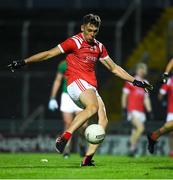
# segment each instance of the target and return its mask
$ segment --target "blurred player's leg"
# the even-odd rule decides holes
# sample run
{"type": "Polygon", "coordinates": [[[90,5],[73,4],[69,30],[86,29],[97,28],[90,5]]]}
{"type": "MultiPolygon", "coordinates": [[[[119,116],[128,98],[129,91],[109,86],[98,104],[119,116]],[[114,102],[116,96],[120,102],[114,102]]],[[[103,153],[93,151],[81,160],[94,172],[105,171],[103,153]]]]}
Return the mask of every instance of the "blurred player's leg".
{"type": "Polygon", "coordinates": [[[170,132],[169,135],[169,142],[170,152],[170,156],[173,157],[173,132],[170,132]]]}
{"type": "MultiPolygon", "coordinates": [[[[107,118],[105,106],[101,98],[102,97],[97,97],[99,105],[98,115],[99,121],[98,119],[98,124],[102,125],[102,127],[104,127],[105,130],[108,122],[108,120],[107,118]]],[[[87,166],[94,165],[92,162],[92,158],[94,155],[94,154],[99,146],[101,144],[89,144],[89,146],[85,156],[83,160],[81,165],[83,166],[87,166]]]]}
{"type": "Polygon", "coordinates": [[[173,130],[173,121],[168,121],[170,122],[166,122],[162,127],[151,133],[151,139],[155,141],[161,136],[173,130]]]}
{"type": "Polygon", "coordinates": [[[154,153],[154,147],[158,138],[163,135],[173,130],[173,121],[169,121],[167,122],[160,128],[148,135],[148,149],[150,153],[154,153]]]}
{"type": "Polygon", "coordinates": [[[131,122],[133,126],[132,133],[130,139],[130,145],[129,152],[129,156],[134,156],[136,152],[137,144],[144,130],[144,125],[139,118],[138,116],[138,118],[134,116],[132,120],[131,121],[131,122]]]}
{"type": "Polygon", "coordinates": [[[72,133],[84,124],[87,120],[88,119],[98,111],[98,102],[96,94],[94,90],[92,89],[88,89],[86,90],[80,94],[80,100],[81,102],[86,108],[82,111],[76,115],[69,128],[64,132],[62,136],[58,137],[56,141],[56,149],[61,153],[62,153],[68,140],[71,138],[72,133]]]}
{"type": "MultiPolygon", "coordinates": [[[[66,112],[62,112],[64,123],[64,131],[65,131],[69,128],[71,123],[73,119],[73,113],[66,112]]],[[[71,150],[71,138],[66,145],[66,146],[63,153],[64,157],[64,158],[68,158],[69,155],[71,150]]]]}

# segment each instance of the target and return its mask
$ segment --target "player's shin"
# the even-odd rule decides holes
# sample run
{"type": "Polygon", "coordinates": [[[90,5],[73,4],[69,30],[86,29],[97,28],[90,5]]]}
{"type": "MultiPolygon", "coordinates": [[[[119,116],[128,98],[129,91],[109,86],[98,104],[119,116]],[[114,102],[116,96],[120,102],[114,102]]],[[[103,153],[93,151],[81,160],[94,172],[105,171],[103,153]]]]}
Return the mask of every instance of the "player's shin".
{"type": "MultiPolygon", "coordinates": [[[[108,122],[108,121],[105,108],[104,104],[101,98],[99,96],[98,99],[99,106],[98,115],[98,119],[99,117],[98,124],[100,125],[105,129],[106,129],[108,122]]],[[[88,149],[82,163],[84,164],[84,163],[88,162],[89,159],[90,161],[90,163],[95,153],[100,145],[101,144],[89,144],[88,149]]]]}

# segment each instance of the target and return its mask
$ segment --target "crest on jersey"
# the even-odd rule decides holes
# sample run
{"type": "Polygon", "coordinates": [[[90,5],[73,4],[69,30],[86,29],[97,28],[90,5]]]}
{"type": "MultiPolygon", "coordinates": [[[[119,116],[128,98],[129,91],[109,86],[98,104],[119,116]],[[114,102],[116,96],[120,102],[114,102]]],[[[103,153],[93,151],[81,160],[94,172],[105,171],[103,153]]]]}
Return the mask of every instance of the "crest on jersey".
{"type": "Polygon", "coordinates": [[[91,46],[90,49],[92,51],[97,51],[97,47],[94,45],[95,46],[91,46]]]}

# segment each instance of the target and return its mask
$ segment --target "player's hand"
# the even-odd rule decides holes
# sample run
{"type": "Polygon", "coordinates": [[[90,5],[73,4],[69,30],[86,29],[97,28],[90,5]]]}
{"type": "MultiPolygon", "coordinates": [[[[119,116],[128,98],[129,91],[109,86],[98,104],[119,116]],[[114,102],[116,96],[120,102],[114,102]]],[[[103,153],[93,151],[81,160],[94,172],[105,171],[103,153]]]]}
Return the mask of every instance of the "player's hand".
{"type": "Polygon", "coordinates": [[[17,69],[19,69],[26,65],[25,61],[23,60],[21,61],[11,61],[13,62],[8,65],[8,66],[11,70],[13,72],[17,69]]]}
{"type": "Polygon", "coordinates": [[[167,83],[168,77],[169,77],[168,73],[164,73],[163,75],[162,73],[161,79],[162,83],[167,83]]]}
{"type": "Polygon", "coordinates": [[[48,106],[49,110],[54,111],[57,109],[58,109],[58,104],[55,98],[51,98],[49,101],[49,102],[48,106]]]}
{"type": "Polygon", "coordinates": [[[153,86],[152,85],[147,83],[144,81],[140,81],[135,79],[133,82],[133,85],[136,86],[143,88],[144,88],[146,92],[151,91],[153,90],[153,86]]]}

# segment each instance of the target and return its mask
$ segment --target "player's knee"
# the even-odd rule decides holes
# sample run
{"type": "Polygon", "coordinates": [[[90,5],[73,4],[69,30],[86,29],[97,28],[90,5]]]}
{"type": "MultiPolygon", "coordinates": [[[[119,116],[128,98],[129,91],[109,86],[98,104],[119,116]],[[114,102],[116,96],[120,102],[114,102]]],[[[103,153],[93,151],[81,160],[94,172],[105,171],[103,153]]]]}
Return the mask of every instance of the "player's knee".
{"type": "Polygon", "coordinates": [[[108,124],[108,120],[106,116],[105,118],[101,120],[99,124],[100,124],[105,130],[108,124]]]}
{"type": "Polygon", "coordinates": [[[70,126],[71,124],[71,122],[67,122],[69,121],[65,122],[65,126],[67,130],[70,126]]]}
{"type": "Polygon", "coordinates": [[[89,105],[87,108],[91,115],[93,115],[97,113],[98,111],[98,107],[99,109],[98,104],[91,104],[93,105],[89,105]]]}
{"type": "Polygon", "coordinates": [[[145,127],[141,126],[137,128],[138,133],[141,134],[144,132],[144,128],[145,127]]]}

